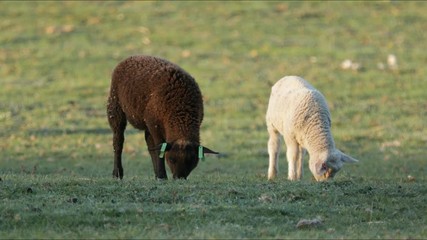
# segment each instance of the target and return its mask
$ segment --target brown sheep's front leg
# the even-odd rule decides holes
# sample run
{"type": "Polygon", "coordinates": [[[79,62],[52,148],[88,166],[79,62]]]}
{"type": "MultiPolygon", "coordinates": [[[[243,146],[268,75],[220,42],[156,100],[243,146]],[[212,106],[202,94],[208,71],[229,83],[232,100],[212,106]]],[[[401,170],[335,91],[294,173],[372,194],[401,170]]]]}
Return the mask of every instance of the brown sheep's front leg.
{"type": "Polygon", "coordinates": [[[154,142],[154,140],[152,136],[149,131],[150,130],[145,130],[145,138],[149,152],[150,153],[153,165],[154,172],[157,179],[167,179],[167,175],[165,167],[165,163],[164,158],[159,158],[159,147],[154,142]]]}
{"type": "Polygon", "coordinates": [[[167,179],[167,175],[165,167],[165,159],[163,158],[159,158],[157,155],[157,169],[156,178],[160,180],[165,180],[167,179]]]}

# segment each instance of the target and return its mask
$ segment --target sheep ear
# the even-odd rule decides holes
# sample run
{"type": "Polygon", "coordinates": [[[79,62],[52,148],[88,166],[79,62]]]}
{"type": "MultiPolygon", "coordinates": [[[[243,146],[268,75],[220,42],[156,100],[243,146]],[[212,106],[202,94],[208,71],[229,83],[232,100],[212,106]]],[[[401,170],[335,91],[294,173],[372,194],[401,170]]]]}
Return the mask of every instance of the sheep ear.
{"type": "Polygon", "coordinates": [[[218,152],[213,151],[205,147],[200,145],[198,148],[198,156],[199,160],[203,160],[204,159],[204,155],[205,153],[210,154],[218,154],[218,152]]]}
{"type": "Polygon", "coordinates": [[[358,161],[357,159],[353,158],[350,156],[345,154],[338,150],[338,151],[340,155],[340,160],[345,163],[357,163],[358,161]]]}
{"type": "Polygon", "coordinates": [[[171,144],[165,142],[161,144],[158,147],[159,151],[160,149],[159,158],[164,158],[165,152],[170,150],[172,146],[171,144]]]}
{"type": "Polygon", "coordinates": [[[212,150],[206,147],[203,147],[203,152],[207,154],[219,154],[219,153],[212,150]]]}

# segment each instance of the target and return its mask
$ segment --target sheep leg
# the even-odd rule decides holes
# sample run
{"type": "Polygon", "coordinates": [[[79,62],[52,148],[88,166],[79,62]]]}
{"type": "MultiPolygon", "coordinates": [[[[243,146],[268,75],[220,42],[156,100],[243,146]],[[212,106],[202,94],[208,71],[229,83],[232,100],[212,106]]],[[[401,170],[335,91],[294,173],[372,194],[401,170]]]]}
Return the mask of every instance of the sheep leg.
{"type": "Polygon", "coordinates": [[[303,176],[303,159],[305,151],[301,146],[302,145],[298,145],[298,155],[296,167],[297,167],[296,171],[297,179],[301,179],[303,176]]]}
{"type": "Polygon", "coordinates": [[[122,179],[124,174],[123,172],[122,159],[122,153],[124,141],[124,133],[126,126],[127,122],[126,117],[124,113],[121,109],[118,103],[114,101],[111,101],[111,97],[109,100],[107,113],[110,126],[113,132],[113,138],[114,160],[113,177],[122,179]]]}
{"type": "Polygon", "coordinates": [[[293,181],[294,180],[298,180],[301,178],[302,156],[299,145],[295,142],[291,142],[291,143],[287,142],[287,149],[286,153],[288,162],[288,179],[293,181]]]}
{"type": "Polygon", "coordinates": [[[162,159],[159,158],[159,152],[156,145],[154,140],[149,130],[147,130],[149,129],[145,130],[145,138],[149,152],[150,153],[153,165],[154,172],[157,179],[167,179],[167,175],[165,167],[165,163],[164,158],[162,159]]]}
{"type": "Polygon", "coordinates": [[[124,173],[122,163],[122,154],[124,139],[124,131],[120,132],[118,132],[114,133],[113,139],[114,155],[114,160],[113,177],[122,179],[124,175],[124,173]]]}
{"type": "Polygon", "coordinates": [[[272,128],[268,128],[269,136],[268,145],[269,161],[268,176],[268,180],[272,180],[276,177],[278,170],[278,161],[280,146],[280,136],[279,132],[272,128]]]}

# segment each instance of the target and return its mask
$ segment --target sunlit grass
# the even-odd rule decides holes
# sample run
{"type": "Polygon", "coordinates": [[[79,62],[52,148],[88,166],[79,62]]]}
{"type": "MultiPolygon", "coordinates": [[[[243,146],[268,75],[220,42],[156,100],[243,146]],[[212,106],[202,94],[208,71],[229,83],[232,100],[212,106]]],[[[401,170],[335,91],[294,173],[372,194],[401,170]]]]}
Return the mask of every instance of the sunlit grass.
{"type": "Polygon", "coordinates": [[[426,4],[417,2],[174,2],[0,2],[0,192],[0,238],[314,238],[426,238],[426,167],[427,123],[425,49],[426,4]],[[204,96],[205,115],[201,133],[202,144],[222,153],[221,158],[209,157],[194,170],[187,181],[155,182],[151,161],[147,152],[143,134],[129,127],[126,133],[124,156],[125,180],[119,181],[111,180],[112,162],[111,133],[104,113],[112,69],[122,59],[134,53],[160,56],[180,65],[196,78],[204,96]],[[360,160],[359,164],[345,166],[333,182],[316,184],[306,166],[303,182],[286,181],[286,164],[284,150],[281,155],[278,180],[267,183],[266,174],[268,165],[267,136],[264,118],[271,86],[284,75],[300,75],[309,81],[324,94],[331,109],[332,129],[336,144],[340,149],[360,160]],[[295,227],[300,218],[323,218],[323,226],[302,230],[295,227]],[[346,59],[361,64],[357,70],[342,69],[341,65],[346,59]],[[387,67],[388,54],[397,56],[397,68],[387,67]]]}

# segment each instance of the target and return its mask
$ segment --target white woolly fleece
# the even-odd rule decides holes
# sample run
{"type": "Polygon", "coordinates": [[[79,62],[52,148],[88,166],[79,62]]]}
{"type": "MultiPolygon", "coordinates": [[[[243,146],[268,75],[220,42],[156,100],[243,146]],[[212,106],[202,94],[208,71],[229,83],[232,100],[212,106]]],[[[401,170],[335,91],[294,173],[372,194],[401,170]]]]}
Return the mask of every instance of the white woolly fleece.
{"type": "Polygon", "coordinates": [[[305,148],[309,152],[310,158],[309,163],[310,169],[317,181],[326,179],[333,176],[342,166],[342,162],[353,162],[357,161],[335,149],[335,144],[331,132],[331,123],[329,110],[324,96],[304,79],[296,76],[286,76],[278,81],[272,88],[266,118],[267,128],[270,136],[268,144],[268,149],[270,157],[270,164],[268,174],[268,179],[272,179],[277,175],[279,149],[280,145],[280,135],[282,135],[285,141],[287,149],[287,157],[289,166],[288,171],[288,179],[293,180],[299,180],[302,176],[302,161],[305,148]]]}

